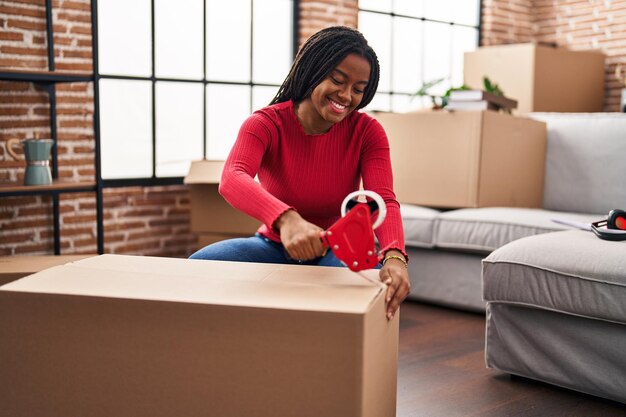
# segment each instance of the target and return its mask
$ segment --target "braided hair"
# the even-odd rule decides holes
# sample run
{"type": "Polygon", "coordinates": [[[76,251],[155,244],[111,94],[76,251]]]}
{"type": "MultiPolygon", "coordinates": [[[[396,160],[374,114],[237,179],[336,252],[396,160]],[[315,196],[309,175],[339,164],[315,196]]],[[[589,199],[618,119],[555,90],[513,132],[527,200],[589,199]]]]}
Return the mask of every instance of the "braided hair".
{"type": "Polygon", "coordinates": [[[377,89],[379,80],[379,64],[376,54],[362,34],[357,30],[343,26],[333,26],[321,30],[310,37],[299,51],[287,76],[270,105],[287,101],[291,99],[294,103],[298,103],[308,97],[312,92],[340,63],[349,54],[358,54],[367,60],[371,66],[369,81],[364,91],[362,100],[356,109],[362,108],[370,103],[377,89]]]}

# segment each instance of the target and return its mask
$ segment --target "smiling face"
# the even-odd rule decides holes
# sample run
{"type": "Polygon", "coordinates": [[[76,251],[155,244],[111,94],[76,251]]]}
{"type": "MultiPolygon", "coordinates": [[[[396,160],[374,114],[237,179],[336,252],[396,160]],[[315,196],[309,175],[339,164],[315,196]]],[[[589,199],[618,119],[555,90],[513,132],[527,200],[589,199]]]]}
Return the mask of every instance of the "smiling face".
{"type": "Polygon", "coordinates": [[[368,84],[371,66],[365,57],[355,54],[351,54],[338,64],[322,82],[316,86],[310,96],[305,99],[296,106],[296,113],[305,131],[310,134],[317,134],[327,132],[332,125],[342,120],[361,103],[365,89],[368,84]]]}

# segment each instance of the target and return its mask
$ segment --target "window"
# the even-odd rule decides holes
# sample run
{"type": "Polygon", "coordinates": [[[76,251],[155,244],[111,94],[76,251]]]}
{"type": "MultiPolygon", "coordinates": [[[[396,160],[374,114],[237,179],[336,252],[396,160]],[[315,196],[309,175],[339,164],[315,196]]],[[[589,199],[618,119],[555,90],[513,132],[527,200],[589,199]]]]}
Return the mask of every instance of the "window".
{"type": "Polygon", "coordinates": [[[185,176],[191,161],[199,159],[225,159],[236,138],[239,126],[252,111],[268,104],[274,96],[287,73],[295,52],[294,12],[297,8],[297,0],[186,0],[182,2],[163,0],[100,0],[97,5],[97,63],[96,74],[99,110],[102,178],[106,180],[150,179],[158,184],[160,179],[185,176]]]}
{"type": "Polygon", "coordinates": [[[377,110],[402,112],[424,107],[430,105],[430,99],[413,96],[424,83],[443,78],[444,80],[428,91],[434,94],[442,94],[450,87],[463,85],[463,53],[478,48],[479,32],[480,0],[359,0],[359,28],[377,53],[381,68],[378,92],[366,110],[377,110]]]}

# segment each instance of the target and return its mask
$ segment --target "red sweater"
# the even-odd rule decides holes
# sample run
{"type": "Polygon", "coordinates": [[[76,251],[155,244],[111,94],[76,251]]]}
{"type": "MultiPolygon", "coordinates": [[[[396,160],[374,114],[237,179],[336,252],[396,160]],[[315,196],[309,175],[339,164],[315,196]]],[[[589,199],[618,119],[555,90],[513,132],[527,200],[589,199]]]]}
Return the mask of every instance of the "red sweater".
{"type": "Polygon", "coordinates": [[[383,128],[377,121],[367,114],[354,111],[324,134],[307,135],[295,115],[292,100],[263,108],[253,113],[243,124],[225,165],[219,189],[220,193],[231,205],[264,223],[258,231],[261,235],[280,243],[280,236],[272,227],[278,217],[292,207],[306,220],[324,229],[340,218],[341,204],[346,195],[358,189],[362,179],[364,189],[376,192],[384,199],[387,207],[387,217],[381,226],[375,230],[381,249],[395,241],[391,247],[405,252],[404,237],[399,207],[394,193],[388,140],[383,128]],[[253,179],[258,175],[259,183],[253,179]]]}

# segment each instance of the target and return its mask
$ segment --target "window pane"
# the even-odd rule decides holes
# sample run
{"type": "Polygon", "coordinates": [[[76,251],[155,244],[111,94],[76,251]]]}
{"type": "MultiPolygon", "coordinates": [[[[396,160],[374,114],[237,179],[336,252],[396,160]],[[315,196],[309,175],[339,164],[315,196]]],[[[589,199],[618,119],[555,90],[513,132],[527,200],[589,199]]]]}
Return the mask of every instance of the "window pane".
{"type": "Polygon", "coordinates": [[[151,59],[151,0],[107,0],[98,2],[98,38],[99,70],[100,74],[109,74],[139,76],[150,76],[152,64],[151,59]]]}
{"type": "MultiPolygon", "coordinates": [[[[451,0],[429,0],[423,2],[424,13],[424,17],[428,19],[436,20],[446,22],[452,21],[454,14],[453,5],[451,0]]],[[[471,1],[472,5],[476,2],[471,1]]],[[[469,0],[464,0],[469,3],[469,0]]]]}
{"type": "Polygon", "coordinates": [[[380,64],[380,77],[378,90],[383,91],[389,91],[391,86],[391,16],[365,12],[359,12],[359,29],[363,34],[376,53],[380,64]]]}
{"type": "Polygon", "coordinates": [[[459,26],[452,26],[452,45],[451,82],[452,86],[457,87],[463,84],[463,75],[464,53],[475,50],[477,48],[478,38],[478,29],[459,26]]]}
{"type": "Polygon", "coordinates": [[[207,159],[223,160],[227,157],[239,131],[240,126],[250,113],[250,87],[246,86],[210,84],[207,87],[207,159]]]}
{"type": "Polygon", "coordinates": [[[453,17],[453,22],[463,24],[474,26],[478,26],[479,22],[480,3],[479,1],[457,0],[451,0],[451,10],[454,10],[453,17]]]}
{"type": "Polygon", "coordinates": [[[444,81],[431,88],[429,93],[443,94],[450,85],[450,66],[451,44],[451,25],[431,22],[424,22],[424,55],[423,59],[424,65],[424,82],[430,82],[443,77],[444,81]]]}
{"type": "Polygon", "coordinates": [[[186,0],[181,8],[181,3],[164,0],[155,0],[155,72],[157,77],[199,79],[203,79],[203,20],[202,16],[203,8],[203,0],[186,0]]]}
{"type": "Polygon", "coordinates": [[[157,82],[155,88],[156,128],[156,173],[157,177],[176,176],[184,176],[188,172],[191,160],[203,159],[203,93],[204,85],[200,83],[170,82],[157,82]]]}
{"type": "Polygon", "coordinates": [[[277,22],[292,22],[292,0],[264,0],[254,2],[253,63],[253,81],[259,83],[280,84],[287,75],[292,61],[292,46],[293,42],[292,25],[286,24],[277,24],[277,22]]]}
{"type": "Polygon", "coordinates": [[[425,108],[429,108],[433,106],[427,97],[425,101],[423,97],[398,94],[394,94],[392,97],[392,111],[401,113],[413,111],[425,108]]]}
{"type": "Polygon", "coordinates": [[[424,11],[424,7],[423,3],[428,0],[395,0],[393,6],[394,4],[394,12],[398,14],[403,15],[417,17],[423,17],[424,11]]]}
{"type": "Polygon", "coordinates": [[[253,111],[266,107],[275,96],[277,94],[279,87],[255,86],[252,90],[253,96],[253,100],[252,107],[253,111]]]}
{"type": "MultiPolygon", "coordinates": [[[[370,10],[385,12],[391,12],[391,6],[392,0],[358,0],[358,7],[363,9],[370,10]]],[[[360,26],[360,21],[359,24],[360,26]]]]}
{"type": "Polygon", "coordinates": [[[250,0],[206,0],[206,25],[207,38],[206,42],[207,74],[207,79],[223,81],[239,81],[246,82],[250,81],[250,48],[251,20],[250,0]]]}
{"type": "Polygon", "coordinates": [[[366,111],[391,111],[391,105],[390,100],[391,102],[390,94],[382,93],[376,93],[372,100],[363,110],[366,111]]]}
{"type": "Polygon", "coordinates": [[[393,59],[393,65],[392,69],[393,77],[393,87],[394,91],[411,93],[415,93],[422,85],[422,22],[419,20],[403,18],[395,18],[393,22],[394,28],[393,59]]]}
{"type": "Polygon", "coordinates": [[[152,98],[150,81],[100,79],[99,83],[100,91],[100,123],[102,174],[103,179],[152,177],[152,98]]]}

